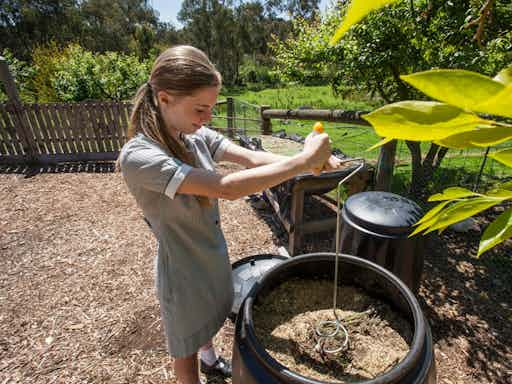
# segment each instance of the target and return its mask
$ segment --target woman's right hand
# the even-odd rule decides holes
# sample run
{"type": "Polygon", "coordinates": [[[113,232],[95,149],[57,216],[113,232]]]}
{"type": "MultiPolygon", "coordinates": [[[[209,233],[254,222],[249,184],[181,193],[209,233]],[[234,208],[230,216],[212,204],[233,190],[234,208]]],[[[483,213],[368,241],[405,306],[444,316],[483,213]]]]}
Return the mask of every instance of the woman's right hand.
{"type": "Polygon", "coordinates": [[[327,134],[323,133],[324,134],[311,134],[306,137],[303,152],[306,157],[309,168],[314,175],[319,175],[326,162],[329,158],[331,154],[331,151],[329,142],[329,138],[327,134]]]}

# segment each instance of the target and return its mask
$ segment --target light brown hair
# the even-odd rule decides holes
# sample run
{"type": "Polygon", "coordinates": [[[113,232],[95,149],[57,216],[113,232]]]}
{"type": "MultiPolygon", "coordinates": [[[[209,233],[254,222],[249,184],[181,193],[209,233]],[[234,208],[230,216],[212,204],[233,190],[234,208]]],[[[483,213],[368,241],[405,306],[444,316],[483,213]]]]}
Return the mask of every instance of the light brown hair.
{"type": "MultiPolygon", "coordinates": [[[[151,72],[149,81],[141,86],[136,93],[127,134],[129,139],[140,133],[158,142],[175,157],[185,163],[194,166],[195,162],[192,154],[187,151],[183,144],[174,138],[166,127],[160,111],[157,95],[159,91],[164,91],[174,96],[189,96],[203,88],[221,85],[221,75],[203,52],[195,47],[183,45],[179,45],[167,49],[156,59],[151,72]]],[[[205,197],[198,197],[199,202],[203,205],[209,205],[209,200],[205,197]]]]}

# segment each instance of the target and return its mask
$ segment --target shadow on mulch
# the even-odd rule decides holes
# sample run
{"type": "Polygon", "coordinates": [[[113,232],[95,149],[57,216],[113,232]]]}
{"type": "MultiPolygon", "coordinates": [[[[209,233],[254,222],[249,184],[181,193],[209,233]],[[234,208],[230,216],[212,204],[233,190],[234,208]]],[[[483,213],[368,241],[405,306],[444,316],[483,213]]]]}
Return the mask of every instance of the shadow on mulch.
{"type": "MultiPolygon", "coordinates": [[[[419,299],[420,303],[431,326],[436,350],[442,352],[436,356],[438,376],[450,382],[459,378],[473,382],[509,383],[512,372],[512,308],[510,298],[512,294],[512,240],[505,242],[476,259],[479,240],[485,227],[498,216],[499,212],[492,210],[476,217],[482,232],[457,233],[449,230],[441,235],[431,236],[427,242],[423,279],[419,299]]],[[[302,248],[298,254],[317,252],[335,252],[335,230],[304,236],[302,248]]],[[[279,246],[288,246],[288,235],[268,204],[263,206],[254,201],[250,201],[254,210],[269,226],[276,235],[279,246]]],[[[314,204],[305,209],[315,209],[314,204]]]]}
{"type": "MultiPolygon", "coordinates": [[[[451,233],[431,239],[427,252],[420,301],[425,313],[431,324],[435,344],[441,351],[454,349],[465,354],[464,358],[476,383],[484,379],[494,383],[510,383],[510,376],[512,372],[512,353],[510,347],[512,339],[512,309],[509,304],[512,293],[512,250],[510,245],[501,245],[477,259],[475,255],[481,233],[472,232],[467,234],[451,233]]],[[[449,352],[445,352],[450,359],[449,352]]]]}
{"type": "Polygon", "coordinates": [[[126,324],[119,324],[118,329],[114,328],[112,334],[107,336],[103,342],[102,349],[105,354],[109,355],[120,354],[134,350],[161,350],[166,351],[165,341],[161,321],[159,308],[156,304],[134,313],[126,324]]]}
{"type": "Polygon", "coordinates": [[[50,173],[110,173],[115,172],[115,162],[93,162],[71,163],[36,165],[0,165],[0,174],[20,174],[28,178],[41,174],[50,173]]]}

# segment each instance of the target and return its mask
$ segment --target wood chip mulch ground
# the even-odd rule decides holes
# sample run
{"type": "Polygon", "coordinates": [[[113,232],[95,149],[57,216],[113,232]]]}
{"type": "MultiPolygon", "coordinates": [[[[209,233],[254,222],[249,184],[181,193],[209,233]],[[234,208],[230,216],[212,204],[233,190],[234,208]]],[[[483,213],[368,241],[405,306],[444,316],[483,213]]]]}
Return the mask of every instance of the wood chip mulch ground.
{"type": "MultiPolygon", "coordinates": [[[[119,174],[108,172],[88,173],[72,168],[43,173],[27,178],[19,174],[0,174],[0,384],[23,383],[175,383],[171,362],[166,353],[153,282],[153,260],[156,250],[156,243],[119,174]]],[[[432,327],[435,341],[438,383],[512,383],[512,245],[510,241],[477,260],[474,256],[479,233],[458,234],[447,232],[441,238],[431,242],[426,255],[424,282],[420,290],[420,301],[432,327]]],[[[279,246],[286,246],[286,237],[268,207],[258,207],[242,199],[235,201],[221,201],[223,225],[232,261],[259,253],[276,253],[279,246]]],[[[306,237],[304,252],[332,250],[332,232],[320,236],[306,237]]],[[[221,354],[230,358],[233,327],[229,320],[214,340],[221,354]]],[[[230,383],[217,378],[209,378],[210,383],[230,383]]],[[[222,172],[234,171],[235,167],[222,165],[222,172]]],[[[481,217],[482,224],[488,219],[481,217]]]]}

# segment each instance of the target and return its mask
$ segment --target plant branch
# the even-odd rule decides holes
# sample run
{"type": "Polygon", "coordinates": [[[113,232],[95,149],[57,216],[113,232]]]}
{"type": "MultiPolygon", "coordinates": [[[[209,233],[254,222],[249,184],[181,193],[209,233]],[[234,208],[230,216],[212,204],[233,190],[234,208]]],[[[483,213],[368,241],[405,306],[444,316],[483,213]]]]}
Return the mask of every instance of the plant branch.
{"type": "Polygon", "coordinates": [[[466,24],[464,28],[470,28],[473,26],[478,24],[477,30],[473,38],[477,42],[480,47],[483,47],[482,41],[486,22],[489,17],[490,19],[492,7],[495,0],[487,0],[480,10],[480,16],[476,19],[466,24]]]}

